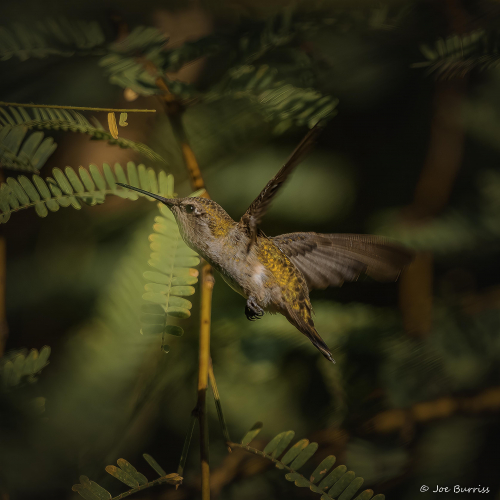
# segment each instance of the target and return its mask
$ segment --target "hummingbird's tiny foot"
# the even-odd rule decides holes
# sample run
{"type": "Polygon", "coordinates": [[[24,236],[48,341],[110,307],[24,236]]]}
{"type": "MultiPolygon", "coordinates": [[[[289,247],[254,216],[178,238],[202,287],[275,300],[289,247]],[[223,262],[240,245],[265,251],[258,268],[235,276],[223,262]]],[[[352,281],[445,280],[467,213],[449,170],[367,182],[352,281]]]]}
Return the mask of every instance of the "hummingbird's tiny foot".
{"type": "Polygon", "coordinates": [[[264,310],[258,305],[253,297],[250,297],[247,301],[245,309],[245,314],[247,318],[251,321],[253,321],[257,319],[260,319],[264,314],[264,310]]]}

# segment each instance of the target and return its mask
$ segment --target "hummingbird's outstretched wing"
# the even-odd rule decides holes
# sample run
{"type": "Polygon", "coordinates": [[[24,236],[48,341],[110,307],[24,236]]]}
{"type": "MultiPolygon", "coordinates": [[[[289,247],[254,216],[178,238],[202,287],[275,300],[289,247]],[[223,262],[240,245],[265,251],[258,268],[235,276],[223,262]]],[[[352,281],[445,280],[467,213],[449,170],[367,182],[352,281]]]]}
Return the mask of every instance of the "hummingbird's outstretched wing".
{"type": "Polygon", "coordinates": [[[367,235],[345,234],[322,234],[310,232],[311,233],[292,233],[270,238],[303,274],[309,289],[321,289],[331,286],[341,286],[344,281],[355,281],[363,273],[379,281],[395,281],[403,269],[410,264],[414,257],[413,252],[382,237],[367,235]]]}
{"type": "Polygon", "coordinates": [[[302,161],[312,148],[318,136],[322,129],[318,124],[310,130],[291,155],[283,166],[271,181],[269,181],[256,199],[255,199],[242,217],[239,223],[243,230],[246,230],[250,237],[250,244],[248,250],[255,241],[258,233],[258,227],[272,200],[293,169],[302,161]]]}

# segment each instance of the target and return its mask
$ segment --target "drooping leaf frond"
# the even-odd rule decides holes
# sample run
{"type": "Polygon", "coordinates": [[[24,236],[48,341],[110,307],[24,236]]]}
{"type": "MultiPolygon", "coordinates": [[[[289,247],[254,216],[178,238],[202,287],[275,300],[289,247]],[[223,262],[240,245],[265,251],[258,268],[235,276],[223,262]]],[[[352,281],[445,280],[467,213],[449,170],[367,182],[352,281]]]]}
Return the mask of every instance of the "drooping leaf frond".
{"type": "MultiPolygon", "coordinates": [[[[146,292],[142,298],[151,303],[143,306],[143,314],[141,318],[143,325],[140,333],[157,334],[162,334],[162,349],[167,353],[170,347],[164,343],[164,334],[180,336],[184,333],[180,326],[169,324],[169,318],[179,318],[184,319],[190,317],[191,302],[185,298],[194,294],[196,289],[192,286],[197,283],[199,272],[195,268],[200,262],[199,256],[184,243],[172,213],[165,205],[159,203],[160,215],[155,218],[154,233],[149,236],[151,251],[149,264],[155,271],[146,271],[143,275],[148,282],[145,286],[146,292]]],[[[169,175],[166,181],[166,197],[173,197],[173,176],[169,175]]]]}
{"type": "MultiPolygon", "coordinates": [[[[104,202],[106,195],[111,194],[133,200],[146,196],[134,191],[122,188],[116,185],[116,181],[124,183],[158,194],[163,191],[167,176],[162,170],[157,177],[153,169],[147,168],[141,164],[137,167],[133,162],[127,162],[127,176],[120,164],[116,163],[113,171],[108,164],[103,164],[102,171],[95,165],[91,164],[88,169],[80,167],[77,174],[71,167],[66,167],[64,172],[58,168],[53,169],[53,177],[47,177],[44,181],[39,175],[33,175],[31,180],[22,174],[16,178],[10,177],[0,186],[0,224],[8,221],[12,213],[33,206],[40,217],[48,216],[48,211],[56,212],[61,207],[73,206],[76,210],[81,208],[81,202],[91,205],[104,202]]],[[[147,197],[150,201],[154,198],[147,197]]]]}
{"type": "Polygon", "coordinates": [[[101,28],[98,23],[78,20],[69,20],[65,18],[54,19],[50,18],[38,22],[35,26],[26,26],[22,24],[14,24],[8,28],[0,27],[0,60],[7,60],[13,57],[17,57],[22,61],[32,58],[43,58],[53,55],[67,57],[77,54],[85,55],[104,53],[98,49],[104,45],[105,38],[101,28]]]}
{"type": "Polygon", "coordinates": [[[31,383],[35,382],[39,374],[44,367],[48,365],[48,360],[51,350],[49,346],[45,346],[39,351],[32,348],[28,355],[27,350],[16,351],[7,354],[0,359],[0,376],[1,386],[4,390],[8,390],[24,382],[31,383]]]}
{"type": "Polygon", "coordinates": [[[411,66],[427,68],[427,74],[434,73],[438,78],[445,79],[456,77],[463,77],[474,69],[485,70],[497,67],[500,63],[500,35],[498,31],[488,33],[481,29],[462,36],[453,35],[445,39],[439,39],[432,47],[428,45],[422,45],[421,50],[427,61],[414,64],[411,66]]]}
{"type": "MultiPolygon", "coordinates": [[[[28,113],[27,108],[21,107],[9,107],[10,114],[5,108],[0,107],[0,127],[11,126],[14,130],[20,126],[41,129],[60,130],[81,133],[88,135],[94,140],[105,140],[111,145],[117,145],[123,148],[128,148],[138,152],[152,160],[162,162],[166,162],[163,158],[144,144],[123,138],[114,138],[110,132],[104,129],[100,123],[94,118],[95,124],[94,126],[81,114],[73,110],[69,110],[50,108],[31,108],[32,116],[28,113]]],[[[22,132],[16,131],[15,136],[17,137],[22,132]]],[[[2,133],[2,129],[0,129],[0,138],[2,133]]]]}
{"type": "Polygon", "coordinates": [[[72,490],[76,492],[86,500],[118,500],[155,485],[166,483],[177,486],[182,483],[183,478],[176,473],[166,474],[153,457],[147,454],[143,454],[144,458],[160,477],[152,481],[148,481],[146,477],[135,469],[127,460],[121,458],[117,460],[118,467],[109,464],[105,469],[108,473],[132,489],[114,497],[105,489],[95,482],[91,480],[86,476],[80,476],[80,483],[72,486],[72,490]]]}
{"type": "Polygon", "coordinates": [[[242,448],[252,453],[272,461],[278,469],[283,469],[289,472],[285,475],[287,480],[295,483],[299,487],[307,487],[312,491],[321,495],[321,500],[331,500],[335,499],[342,500],[384,500],[385,496],[381,494],[373,496],[373,490],[365,490],[355,497],[356,493],[361,487],[364,481],[362,477],[356,477],[354,471],[347,471],[345,464],[333,468],[337,458],[332,454],[321,461],[308,478],[297,472],[300,468],[304,466],[315,453],[318,447],[318,443],[311,443],[306,439],[302,439],[288,449],[295,435],[294,431],[285,431],[275,436],[262,451],[248,445],[255,438],[262,428],[262,423],[259,422],[245,435],[240,443],[229,443],[230,446],[242,448]]]}
{"type": "Polygon", "coordinates": [[[0,124],[0,166],[8,169],[33,172],[38,172],[58,146],[51,137],[44,138],[43,132],[33,132],[27,136],[28,126],[20,126],[4,125],[0,124]]]}
{"type": "Polygon", "coordinates": [[[296,87],[283,81],[277,81],[277,71],[265,64],[259,67],[245,65],[232,70],[228,76],[217,89],[206,95],[207,100],[215,100],[223,97],[240,98],[247,98],[255,102],[268,121],[278,123],[274,132],[281,133],[293,125],[307,125],[312,127],[321,120],[334,115],[338,99],[324,95],[313,89],[296,87]]]}
{"type": "Polygon", "coordinates": [[[315,90],[310,88],[298,88],[288,84],[283,85],[267,90],[255,97],[268,121],[278,123],[274,129],[274,133],[282,133],[293,125],[306,125],[311,128],[323,119],[330,118],[336,114],[337,99],[327,95],[326,96],[315,90]]]}

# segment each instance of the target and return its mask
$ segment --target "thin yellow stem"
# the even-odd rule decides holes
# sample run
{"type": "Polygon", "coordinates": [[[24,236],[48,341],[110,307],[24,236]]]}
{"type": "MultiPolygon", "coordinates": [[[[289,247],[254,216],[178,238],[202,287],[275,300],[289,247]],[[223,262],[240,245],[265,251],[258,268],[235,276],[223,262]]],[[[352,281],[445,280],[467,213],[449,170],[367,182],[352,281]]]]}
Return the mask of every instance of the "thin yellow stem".
{"type": "Polygon", "coordinates": [[[153,113],[157,111],[153,109],[123,109],[105,108],[83,107],[72,106],[52,105],[41,105],[21,103],[3,102],[0,101],[0,106],[12,106],[19,107],[40,108],[63,109],[67,110],[69,109],[73,110],[88,111],[116,112],[135,113],[153,113]]]}
{"type": "MultiPolygon", "coordinates": [[[[206,411],[206,397],[211,360],[210,353],[210,336],[211,314],[212,292],[214,284],[213,272],[211,267],[208,263],[203,266],[201,282],[201,317],[199,351],[198,388],[198,397],[195,412],[199,421],[200,435],[201,481],[202,500],[210,500],[209,439],[208,434],[208,425],[206,411]]],[[[205,186],[196,157],[189,144],[182,121],[182,115],[184,111],[184,106],[170,91],[162,77],[156,78],[156,84],[163,92],[161,99],[181,148],[185,165],[190,175],[192,190],[198,190],[206,187],[205,186]]],[[[203,197],[210,198],[206,190],[203,197]]],[[[149,70],[155,70],[151,66],[149,70]]]]}
{"type": "Polygon", "coordinates": [[[212,269],[209,264],[205,264],[202,270],[201,297],[201,314],[200,335],[199,358],[198,399],[197,408],[200,432],[201,477],[202,485],[201,489],[202,493],[202,500],[210,500],[210,479],[209,456],[208,424],[206,410],[206,396],[208,385],[208,377],[210,361],[210,336],[211,314],[212,291],[214,284],[212,269]]]}

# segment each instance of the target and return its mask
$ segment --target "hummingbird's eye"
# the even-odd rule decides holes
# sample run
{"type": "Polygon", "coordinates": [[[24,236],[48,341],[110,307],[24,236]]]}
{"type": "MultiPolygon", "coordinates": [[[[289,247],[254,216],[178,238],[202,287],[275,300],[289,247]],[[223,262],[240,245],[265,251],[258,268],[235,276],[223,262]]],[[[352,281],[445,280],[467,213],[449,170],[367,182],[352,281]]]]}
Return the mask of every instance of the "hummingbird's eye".
{"type": "Polygon", "coordinates": [[[184,208],[186,213],[188,213],[189,214],[194,212],[195,210],[195,206],[193,205],[186,205],[184,208]]]}

